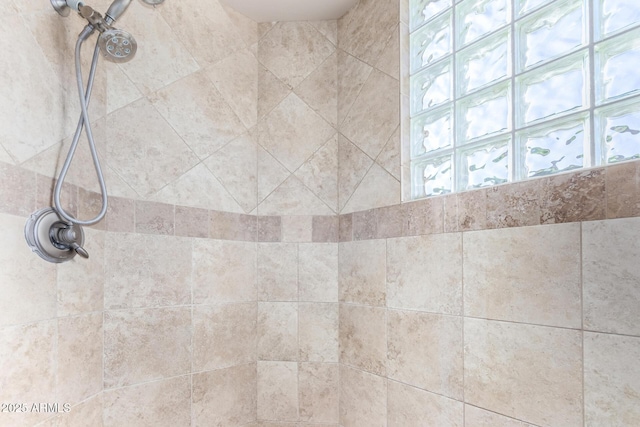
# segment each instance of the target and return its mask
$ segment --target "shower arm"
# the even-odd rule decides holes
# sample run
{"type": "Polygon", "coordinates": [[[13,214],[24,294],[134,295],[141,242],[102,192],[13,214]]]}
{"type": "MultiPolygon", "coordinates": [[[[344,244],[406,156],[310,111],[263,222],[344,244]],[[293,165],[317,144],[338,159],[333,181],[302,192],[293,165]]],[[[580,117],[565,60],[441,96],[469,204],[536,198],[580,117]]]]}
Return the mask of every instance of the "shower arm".
{"type": "Polygon", "coordinates": [[[95,30],[92,25],[87,25],[80,34],[76,43],[76,48],[75,52],[76,60],[76,69],[78,88],[82,113],[78,123],[74,137],[66,159],[63,165],[54,190],[54,203],[57,211],[60,217],[69,223],[81,225],[93,225],[103,219],[106,214],[108,205],[107,191],[94,140],[88,113],[88,105],[93,87],[94,80],[100,51],[98,44],[96,44],[88,80],[86,92],[83,86],[82,71],[81,67],[80,54],[82,45],[86,40],[95,30]],[[90,220],[80,220],[75,218],[65,211],[61,204],[61,197],[62,187],[74,156],[82,133],[83,128],[85,127],[94,166],[98,179],[101,192],[102,208],[99,214],[94,218],[90,220]]]}

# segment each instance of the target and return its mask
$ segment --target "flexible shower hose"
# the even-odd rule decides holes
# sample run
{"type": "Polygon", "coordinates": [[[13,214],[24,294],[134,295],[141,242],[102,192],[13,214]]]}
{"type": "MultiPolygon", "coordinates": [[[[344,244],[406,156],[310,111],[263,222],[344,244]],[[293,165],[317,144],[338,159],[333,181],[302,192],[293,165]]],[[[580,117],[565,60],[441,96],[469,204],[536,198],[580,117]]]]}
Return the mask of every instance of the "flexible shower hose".
{"type": "Polygon", "coordinates": [[[83,84],[81,57],[81,49],[83,44],[94,31],[94,27],[88,24],[80,34],[76,43],[75,50],[75,67],[78,90],[82,112],[68,153],[55,186],[54,195],[54,202],[57,213],[63,219],[70,223],[86,226],[95,224],[102,220],[106,214],[108,204],[107,191],[95,144],[88,112],[88,106],[90,101],[99,55],[100,48],[97,42],[95,48],[87,85],[86,93],[84,89],[83,84]],[[60,198],[63,184],[75,154],[80,138],[82,134],[83,128],[85,129],[94,166],[97,176],[101,192],[102,206],[100,213],[94,218],[89,220],[81,220],[75,218],[65,211],[61,204],[60,198]]]}

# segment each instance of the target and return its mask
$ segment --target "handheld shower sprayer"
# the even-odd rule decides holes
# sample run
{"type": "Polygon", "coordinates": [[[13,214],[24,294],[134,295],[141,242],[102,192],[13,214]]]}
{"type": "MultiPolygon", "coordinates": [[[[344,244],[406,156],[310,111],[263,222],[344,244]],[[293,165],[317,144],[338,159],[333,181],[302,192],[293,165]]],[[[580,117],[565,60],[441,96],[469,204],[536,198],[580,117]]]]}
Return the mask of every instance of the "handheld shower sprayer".
{"type": "Polygon", "coordinates": [[[115,62],[126,62],[132,59],[137,49],[137,44],[130,34],[111,26],[126,10],[132,0],[114,0],[104,17],[80,0],[50,0],[53,7],[61,16],[69,16],[71,8],[89,22],[78,36],[75,49],[75,66],[80,104],[82,112],[68,153],[55,186],[53,198],[55,207],[39,209],[30,216],[25,226],[25,238],[32,251],[48,262],[59,263],[71,260],[77,254],[86,259],[90,256],[83,247],[84,237],[82,226],[94,225],[103,219],[106,214],[108,200],[107,191],[94,140],[88,109],[100,52],[109,60],[115,62]],[[95,218],[88,220],[77,219],[64,210],[61,204],[61,194],[63,184],[72,162],[83,130],[85,130],[101,193],[102,205],[101,211],[95,218]],[[100,33],[95,47],[88,79],[85,89],[82,73],[81,56],[82,45],[96,30],[100,33]]]}

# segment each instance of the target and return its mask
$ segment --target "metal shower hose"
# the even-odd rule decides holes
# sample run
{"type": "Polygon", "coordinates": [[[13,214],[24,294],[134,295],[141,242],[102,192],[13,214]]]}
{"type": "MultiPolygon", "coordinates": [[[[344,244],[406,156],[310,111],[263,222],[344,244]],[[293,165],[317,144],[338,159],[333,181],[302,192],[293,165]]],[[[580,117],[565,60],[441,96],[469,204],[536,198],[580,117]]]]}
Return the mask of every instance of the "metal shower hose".
{"type": "Polygon", "coordinates": [[[54,190],[54,201],[55,207],[59,216],[70,223],[89,226],[95,224],[105,217],[107,210],[107,191],[95,144],[88,112],[88,106],[90,101],[100,49],[97,41],[94,51],[87,87],[86,94],[83,85],[81,55],[81,48],[84,42],[93,33],[94,29],[91,25],[87,25],[80,34],[76,43],[75,50],[75,67],[78,91],[82,113],[77,126],[73,140],[64,164],[63,165],[54,190]],[[85,128],[90,150],[100,187],[102,199],[102,208],[99,214],[95,218],[88,220],[80,220],[75,218],[65,211],[62,206],[60,200],[62,187],[66,176],[75,154],[79,140],[83,131],[83,127],[85,128]]]}

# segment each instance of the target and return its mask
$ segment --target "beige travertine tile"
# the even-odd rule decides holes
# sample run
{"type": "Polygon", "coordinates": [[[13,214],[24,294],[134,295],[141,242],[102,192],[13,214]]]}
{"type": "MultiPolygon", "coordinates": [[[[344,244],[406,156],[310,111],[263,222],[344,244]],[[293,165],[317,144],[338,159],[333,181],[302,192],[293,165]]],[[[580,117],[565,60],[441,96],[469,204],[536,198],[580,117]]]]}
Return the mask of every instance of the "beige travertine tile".
{"type": "Polygon", "coordinates": [[[339,293],[340,301],[379,306],[384,306],[386,301],[386,259],[387,253],[385,240],[371,240],[339,243],[339,293]]]}
{"type": "Polygon", "coordinates": [[[463,427],[463,406],[461,402],[450,399],[403,384],[393,381],[388,381],[388,427],[405,427],[410,426],[433,427],[463,427]]]}
{"type": "Polygon", "coordinates": [[[601,220],[606,218],[605,174],[603,167],[569,174],[561,174],[547,178],[541,181],[541,193],[537,197],[541,200],[546,202],[542,204],[540,223],[544,224],[583,221],[601,220]]]}
{"type": "Polygon", "coordinates": [[[583,289],[584,299],[584,328],[596,331],[635,335],[640,335],[640,314],[637,307],[640,302],[640,289],[638,285],[640,278],[640,265],[637,260],[640,253],[640,218],[630,218],[586,223],[582,224],[583,289]]]}
{"type": "Polygon", "coordinates": [[[581,273],[580,250],[580,223],[527,227],[469,232],[464,234],[464,308],[467,316],[573,328],[581,328],[581,273]]]}
{"type": "Polygon", "coordinates": [[[256,327],[257,311],[255,303],[246,303],[242,304],[230,304],[214,306],[194,306],[193,311],[193,371],[203,371],[223,368],[240,364],[248,363],[256,360],[256,353],[257,331],[256,327]]]}
{"type": "MultiPolygon", "coordinates": [[[[552,195],[544,195],[545,181],[541,180],[532,180],[491,187],[486,189],[486,201],[482,197],[483,190],[475,199],[470,201],[472,205],[470,209],[464,209],[466,200],[458,198],[458,212],[460,224],[481,229],[485,227],[492,228],[517,227],[530,226],[557,222],[558,223],[572,221],[558,220],[550,220],[544,210],[546,205],[552,205],[551,199],[556,203],[560,197],[556,194],[552,195]],[[481,218],[484,212],[486,219],[481,218]],[[477,212],[473,211],[475,205],[477,212]]],[[[557,207],[550,209],[551,215],[555,214],[557,207]]]]}
{"type": "Polygon", "coordinates": [[[377,224],[376,225],[376,238],[389,238],[402,236],[403,228],[406,221],[406,209],[404,205],[398,204],[393,206],[383,207],[375,210],[377,224]]]}
{"type": "Polygon", "coordinates": [[[241,134],[245,131],[245,127],[204,72],[200,72],[191,75],[156,92],[149,98],[152,103],[199,158],[204,159],[241,134]]]}
{"type": "Polygon", "coordinates": [[[211,171],[243,209],[245,213],[252,211],[257,205],[257,147],[254,141],[248,134],[244,134],[232,141],[205,160],[204,164],[211,171]],[[240,161],[243,167],[237,167],[240,161]]]}
{"type": "Polygon", "coordinates": [[[190,421],[191,382],[188,375],[174,378],[110,390],[104,391],[104,427],[134,426],[168,426],[189,425],[190,421]]]}
{"type": "Polygon", "coordinates": [[[257,290],[256,249],[256,243],[203,240],[195,240],[193,244],[193,303],[198,304],[215,304],[229,302],[247,302],[256,300],[257,290]]]}
{"type": "Polygon", "coordinates": [[[369,157],[355,145],[340,134],[338,140],[339,144],[338,153],[339,158],[338,165],[338,187],[339,209],[343,209],[358,186],[367,173],[374,161],[369,157]]]}
{"type": "Polygon", "coordinates": [[[170,236],[175,234],[175,206],[170,204],[136,200],[135,203],[135,231],[139,234],[149,234],[168,235],[170,236]]]}
{"type": "Polygon", "coordinates": [[[640,369],[637,362],[640,358],[640,338],[591,333],[586,332],[584,338],[585,426],[589,427],[604,426],[630,426],[640,424],[640,369]]]}
{"type": "Polygon", "coordinates": [[[156,192],[185,173],[198,163],[198,158],[162,117],[147,99],[143,98],[107,116],[107,162],[123,180],[129,184],[139,195],[146,197],[156,192]]]}
{"type": "Polygon", "coordinates": [[[107,115],[139,99],[143,96],[142,94],[117,64],[109,64],[104,65],[106,74],[107,84],[107,115]]]}
{"type": "Polygon", "coordinates": [[[99,427],[104,427],[103,420],[103,394],[101,393],[71,408],[70,412],[58,416],[56,420],[57,424],[54,424],[50,427],[81,427],[89,425],[99,427]]]}
{"type": "Polygon", "coordinates": [[[377,232],[378,214],[377,209],[365,210],[367,211],[354,212],[352,216],[352,236],[353,240],[369,240],[377,238],[378,234],[377,232]]]}
{"type": "Polygon", "coordinates": [[[108,197],[108,210],[105,218],[107,230],[111,232],[135,232],[135,200],[118,197],[108,197]]]}
{"type": "MultiPolygon", "coordinates": [[[[262,202],[291,175],[289,171],[270,154],[259,145],[257,147],[257,160],[258,164],[257,168],[258,196],[258,202],[262,202]]],[[[278,214],[282,214],[282,212],[278,212],[278,214]]]]}
{"type": "Polygon", "coordinates": [[[376,160],[377,163],[393,176],[396,180],[401,181],[401,153],[400,126],[399,126],[386,144],[376,160]]]}
{"type": "MultiPolygon", "coordinates": [[[[474,190],[462,192],[457,194],[458,217],[458,231],[479,230],[483,230],[488,228],[500,228],[506,225],[511,226],[519,226],[532,225],[528,221],[523,223],[515,220],[508,207],[503,204],[503,200],[492,205],[493,211],[489,222],[496,220],[491,227],[487,226],[487,217],[488,191],[492,192],[494,189],[474,189],[474,190]],[[508,224],[501,223],[503,220],[512,222],[508,224]]],[[[525,212],[529,215],[536,221],[538,221],[538,212],[532,209],[522,208],[519,204],[515,210],[518,212],[525,212]]],[[[523,195],[519,188],[510,191],[516,194],[516,198],[523,195]]],[[[499,192],[501,197],[507,191],[500,187],[499,192]]]]}
{"type": "Polygon", "coordinates": [[[404,204],[405,212],[405,223],[403,229],[403,236],[410,236],[426,234],[433,234],[442,233],[444,229],[444,213],[443,198],[428,198],[426,199],[404,204]]]}
{"type": "Polygon", "coordinates": [[[235,25],[238,36],[241,37],[247,47],[253,46],[258,42],[260,37],[258,28],[259,24],[253,20],[245,16],[223,2],[219,2],[227,14],[232,23],[235,25]]]}
{"type": "Polygon", "coordinates": [[[166,186],[154,195],[153,199],[161,202],[227,212],[244,213],[243,209],[228,191],[211,172],[202,162],[166,186]]]}
{"type": "Polygon", "coordinates": [[[626,162],[608,166],[605,170],[606,177],[605,184],[607,218],[613,218],[634,217],[640,215],[640,167],[637,162],[626,162]]]}
{"type": "Polygon", "coordinates": [[[535,427],[533,425],[510,418],[488,411],[469,405],[465,405],[465,427],[535,427]]]}
{"type": "Polygon", "coordinates": [[[360,91],[373,70],[371,66],[350,55],[342,50],[337,50],[338,60],[338,122],[342,124],[351,108],[356,100],[360,91]]]}
{"type": "Polygon", "coordinates": [[[310,21],[311,25],[312,25],[331,42],[335,45],[337,45],[338,38],[337,31],[337,20],[326,20],[322,21],[310,21]]]}
{"type": "Polygon", "coordinates": [[[358,370],[350,368],[341,364],[340,369],[340,424],[344,427],[356,427],[360,426],[377,427],[383,427],[387,426],[387,379],[358,370]]]}
{"type": "Polygon", "coordinates": [[[191,370],[191,325],[192,321],[190,308],[165,308],[161,309],[130,310],[106,312],[104,316],[104,388],[113,388],[185,374],[191,370]]]}
{"type": "Polygon", "coordinates": [[[103,319],[102,312],[78,317],[58,318],[58,347],[57,376],[58,380],[57,397],[58,401],[74,405],[87,398],[102,391],[103,363],[103,319]]]}
{"type": "Polygon", "coordinates": [[[400,182],[375,162],[347,203],[342,212],[346,213],[387,206],[396,205],[400,203],[400,195],[401,189],[400,182]]]}
{"type": "Polygon", "coordinates": [[[338,65],[337,58],[337,54],[334,52],[299,85],[295,88],[294,92],[314,110],[333,126],[337,128],[337,108],[338,98],[337,69],[338,65]]]}
{"type": "Polygon", "coordinates": [[[75,257],[72,261],[57,265],[57,316],[63,316],[75,315],[92,312],[102,311],[104,298],[105,271],[104,260],[105,232],[84,228],[85,242],[83,246],[89,253],[90,259],[75,257]]]}
{"type": "Polygon", "coordinates": [[[207,69],[206,73],[209,78],[215,85],[228,105],[231,107],[247,129],[253,126],[257,123],[258,112],[257,108],[258,100],[258,62],[254,55],[247,49],[243,49],[229,56],[207,69]]]}
{"type": "Polygon", "coordinates": [[[337,133],[320,148],[295,172],[295,176],[318,197],[322,200],[335,212],[338,208],[338,152],[337,133]]]}
{"type": "Polygon", "coordinates": [[[282,242],[282,221],[280,216],[258,216],[257,219],[258,230],[257,241],[260,242],[282,242]]]}
{"type": "Polygon", "coordinates": [[[339,360],[339,350],[338,346],[339,308],[337,303],[299,303],[299,360],[313,362],[333,362],[337,363],[339,360]]]}
{"type": "Polygon", "coordinates": [[[175,236],[187,237],[206,238],[209,236],[209,210],[204,209],[189,207],[175,206],[175,236]]]}
{"type": "Polygon", "coordinates": [[[282,216],[282,242],[312,242],[313,222],[313,216],[282,216]]]}
{"type": "Polygon", "coordinates": [[[199,427],[218,425],[222,426],[231,425],[241,426],[256,419],[256,387],[257,382],[256,365],[253,363],[220,370],[196,374],[193,375],[193,425],[199,427]]]}
{"type": "Polygon", "coordinates": [[[399,106],[399,86],[398,81],[375,69],[365,83],[341,127],[341,132],[372,158],[376,158],[399,124],[400,111],[399,106]]]}
{"type": "Polygon", "coordinates": [[[375,65],[377,69],[385,73],[394,79],[399,80],[400,76],[400,29],[398,24],[392,31],[384,49],[381,53],[375,65]]]}
{"type": "Polygon", "coordinates": [[[218,1],[212,3],[204,7],[196,0],[186,0],[158,9],[171,27],[201,66],[205,66],[216,63],[224,58],[246,46],[243,39],[240,35],[239,28],[234,24],[218,1]],[[199,13],[193,13],[196,9],[199,13]]]}
{"type": "Polygon", "coordinates": [[[296,170],[324,143],[335,133],[333,127],[314,111],[295,94],[290,94],[275,108],[259,122],[252,132],[257,141],[261,145],[291,172],[296,170]]]}
{"type": "Polygon", "coordinates": [[[0,214],[4,230],[3,235],[3,243],[0,248],[0,292],[3,296],[0,300],[0,326],[25,323],[56,317],[56,265],[45,261],[35,254],[31,252],[25,241],[24,232],[25,218],[4,214],[0,214]]]}
{"type": "MultiPolygon", "coordinates": [[[[165,11],[166,7],[155,10],[147,8],[140,2],[131,2],[129,9],[118,21],[118,25],[135,35],[138,44],[145,47],[138,50],[135,60],[118,65],[142,93],[146,95],[198,70],[199,66],[188,51],[191,47],[180,41],[172,29],[164,19],[168,13],[161,17],[161,12],[165,11]]],[[[191,23],[185,28],[192,28],[191,23]]],[[[168,4],[163,6],[174,7],[168,4]]]]}
{"type": "Polygon", "coordinates": [[[387,339],[386,310],[382,308],[367,307],[344,304],[340,304],[339,317],[339,338],[340,362],[349,365],[353,366],[378,375],[387,375],[387,339]]]}
{"type": "Polygon", "coordinates": [[[388,377],[430,391],[459,400],[463,400],[463,325],[462,318],[458,317],[416,312],[389,310],[387,316],[388,346],[388,358],[387,363],[388,377]]]}
{"type": "Polygon", "coordinates": [[[299,264],[298,268],[299,282],[299,300],[313,302],[338,302],[338,244],[332,243],[308,243],[310,244],[299,244],[299,264]]]}
{"type": "Polygon", "coordinates": [[[258,117],[261,118],[272,111],[291,91],[289,87],[263,66],[259,63],[258,68],[258,117]]]}
{"type": "Polygon", "coordinates": [[[187,304],[191,302],[191,240],[186,238],[124,233],[107,233],[105,245],[105,309],[133,308],[187,304]]]}
{"type": "Polygon", "coordinates": [[[347,242],[352,241],[353,237],[353,214],[345,214],[339,216],[339,242],[347,242]]]}
{"type": "Polygon", "coordinates": [[[465,358],[464,362],[465,376],[465,399],[467,403],[538,425],[556,425],[566,427],[582,426],[582,332],[539,326],[472,319],[466,318],[465,323],[465,358]]]}
{"type": "Polygon", "coordinates": [[[339,364],[311,363],[299,363],[299,401],[300,407],[299,412],[301,420],[317,423],[337,423],[339,416],[339,364]]]}
{"type": "Polygon", "coordinates": [[[337,243],[339,240],[339,219],[337,215],[331,215],[327,216],[313,216],[312,233],[312,241],[318,243],[337,243]]]}
{"type": "Polygon", "coordinates": [[[213,239],[253,242],[257,241],[258,235],[258,223],[256,215],[248,215],[211,210],[209,213],[209,237],[213,239]]]}
{"type": "Polygon", "coordinates": [[[298,417],[299,398],[298,393],[298,364],[295,362],[258,362],[257,373],[258,378],[257,395],[257,419],[264,420],[297,421],[298,417]]]}
{"type": "Polygon", "coordinates": [[[262,64],[281,80],[292,88],[298,85],[317,68],[321,65],[323,61],[333,53],[336,47],[308,22],[280,22],[260,41],[258,51],[258,59],[262,64]]]}
{"type": "MultiPolygon", "coordinates": [[[[0,402],[7,403],[56,403],[56,373],[54,368],[56,361],[56,320],[33,323],[26,325],[6,327],[0,328],[0,364],[3,368],[0,372],[0,402]]],[[[19,412],[2,412],[0,416],[0,423],[7,426],[24,425],[32,425],[49,417],[52,414],[32,412],[23,413],[19,412]]]]}
{"type": "Polygon", "coordinates": [[[283,183],[263,202],[259,205],[258,209],[259,215],[331,215],[335,213],[330,207],[321,200],[298,179],[293,174],[283,183]]]}
{"type": "Polygon", "coordinates": [[[399,20],[399,5],[397,1],[387,1],[364,0],[348,12],[349,19],[339,23],[338,33],[339,47],[368,63],[373,64],[377,61],[399,20]]]}
{"type": "Polygon", "coordinates": [[[388,295],[388,306],[403,309],[414,309],[446,314],[462,314],[462,234],[446,234],[399,238],[388,240],[388,269],[387,273],[388,295]]]}
{"type": "Polygon", "coordinates": [[[261,301],[298,301],[298,245],[294,243],[258,243],[258,299],[261,301]]]}
{"type": "Polygon", "coordinates": [[[257,348],[259,360],[276,361],[298,361],[298,303],[266,302],[262,302],[258,304],[258,319],[257,323],[258,339],[258,344],[257,348]]]}
{"type": "MultiPolygon", "coordinates": [[[[28,29],[22,17],[17,14],[7,15],[0,32],[0,50],[12,61],[3,61],[0,65],[0,73],[3,77],[3,92],[0,101],[0,140],[8,153],[19,163],[23,162],[52,146],[71,133],[77,122],[77,116],[73,117],[66,107],[66,100],[71,90],[66,90],[35,38],[28,29]]],[[[64,34],[64,29],[58,27],[57,34],[64,34]]]]}

